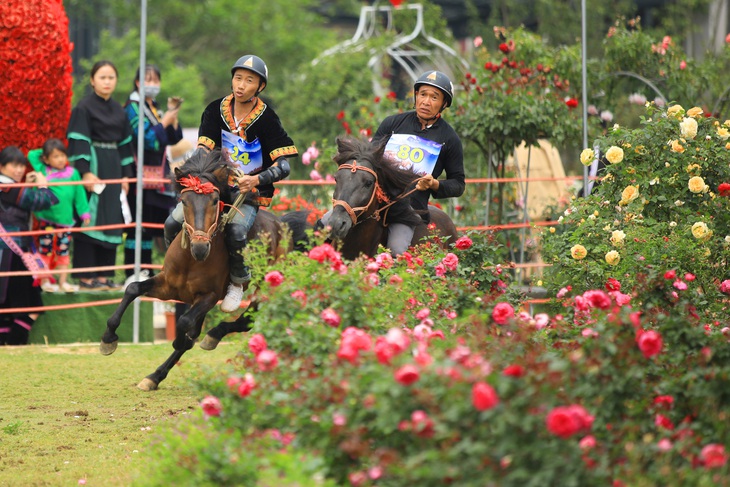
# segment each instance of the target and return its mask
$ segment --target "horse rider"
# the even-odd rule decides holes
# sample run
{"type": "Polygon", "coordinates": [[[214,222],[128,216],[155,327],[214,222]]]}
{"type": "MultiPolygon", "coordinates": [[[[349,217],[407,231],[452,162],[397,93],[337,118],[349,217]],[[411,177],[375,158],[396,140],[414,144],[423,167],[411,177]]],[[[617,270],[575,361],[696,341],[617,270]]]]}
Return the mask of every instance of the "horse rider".
{"type": "MultiPolygon", "coordinates": [[[[244,263],[243,251],[247,243],[247,234],[252,226],[260,206],[269,206],[274,193],[273,183],[286,178],[290,173],[290,167],[287,157],[299,155],[295,145],[284,129],[276,112],[258,97],[268,83],[268,69],[263,60],[254,55],[244,55],[237,60],[231,69],[232,81],[232,91],[229,95],[211,102],[203,112],[199,129],[197,150],[211,151],[218,148],[239,170],[241,175],[236,178],[237,188],[232,189],[232,199],[236,198],[239,192],[245,195],[245,199],[225,228],[225,240],[229,255],[230,284],[221,306],[223,312],[232,312],[239,308],[243,295],[243,285],[251,279],[250,268],[244,263]]],[[[166,221],[164,230],[166,245],[170,244],[182,227],[183,217],[182,202],[178,204],[166,221]]]]}
{"type": "MultiPolygon", "coordinates": [[[[425,224],[431,223],[428,211],[428,201],[431,196],[438,199],[461,196],[465,189],[465,174],[463,162],[463,150],[461,140],[454,130],[441,116],[442,111],[453,103],[453,86],[448,76],[439,71],[426,71],[414,82],[414,110],[386,117],[381,123],[372,139],[372,144],[377,144],[388,138],[384,154],[405,168],[411,168],[423,175],[416,185],[416,190],[409,198],[410,205],[416,210],[425,210],[420,214],[425,224]],[[446,179],[438,179],[445,171],[446,179]]],[[[388,225],[388,247],[396,257],[409,249],[415,228],[406,224],[393,222],[388,225]]],[[[332,212],[330,209],[316,226],[326,226],[332,212]]]]}

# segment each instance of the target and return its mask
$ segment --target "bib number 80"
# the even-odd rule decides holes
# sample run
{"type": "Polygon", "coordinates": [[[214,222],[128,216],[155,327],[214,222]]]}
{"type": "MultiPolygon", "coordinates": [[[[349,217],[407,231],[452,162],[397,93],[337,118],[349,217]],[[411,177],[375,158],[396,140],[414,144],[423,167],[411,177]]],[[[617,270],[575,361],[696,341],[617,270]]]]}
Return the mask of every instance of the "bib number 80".
{"type": "Polygon", "coordinates": [[[424,151],[417,147],[411,147],[407,145],[400,145],[398,151],[396,155],[398,159],[403,160],[409,160],[415,164],[420,163],[424,158],[424,151]]]}

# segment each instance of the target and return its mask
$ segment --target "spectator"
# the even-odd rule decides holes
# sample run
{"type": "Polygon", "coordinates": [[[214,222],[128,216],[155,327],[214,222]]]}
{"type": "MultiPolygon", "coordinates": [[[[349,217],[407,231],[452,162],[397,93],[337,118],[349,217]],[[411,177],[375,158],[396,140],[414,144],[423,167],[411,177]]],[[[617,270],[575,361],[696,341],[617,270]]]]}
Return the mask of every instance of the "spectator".
{"type": "MultiPolygon", "coordinates": [[[[91,211],[91,226],[119,225],[124,223],[122,205],[129,188],[128,183],[116,184],[105,184],[103,180],[125,178],[134,176],[131,127],[125,112],[121,105],[111,98],[116,87],[118,76],[116,67],[109,61],[99,61],[92,68],[89,80],[94,91],[82,99],[72,111],[67,133],[69,159],[80,173],[88,192],[91,211]]],[[[115,265],[117,246],[122,243],[122,228],[98,230],[94,229],[79,233],[75,238],[72,266],[77,269],[115,265]]],[[[113,289],[119,287],[111,278],[114,274],[113,270],[90,270],[77,273],[81,290],[87,291],[113,289]]]]}
{"type": "MultiPolygon", "coordinates": [[[[51,186],[51,191],[58,197],[59,203],[47,209],[35,211],[34,216],[36,220],[35,228],[44,229],[68,229],[76,225],[76,214],[86,226],[90,221],[90,211],[86,194],[82,185],[51,186]]],[[[28,159],[33,169],[44,175],[47,181],[59,182],[68,181],[82,181],[78,171],[69,165],[66,148],[62,141],[56,138],[51,138],[46,141],[41,149],[30,150],[28,159]]],[[[38,250],[49,269],[68,269],[70,261],[71,232],[65,231],[60,233],[52,232],[38,237],[38,250]]],[[[41,288],[47,292],[74,292],[79,290],[78,286],[68,283],[68,273],[60,273],[57,284],[52,283],[49,278],[42,281],[41,288]]]]}
{"type": "MultiPolygon", "coordinates": [[[[170,176],[170,169],[166,151],[168,145],[174,145],[182,139],[183,133],[178,121],[178,114],[183,99],[176,97],[168,98],[166,112],[161,111],[156,99],[159,94],[161,85],[161,72],[155,65],[147,65],[144,72],[145,101],[141,115],[139,102],[140,70],[136,73],[133,90],[124,106],[132,128],[133,145],[136,151],[140,119],[144,122],[144,177],[163,178],[170,176]]],[[[143,199],[142,222],[163,224],[176,204],[176,194],[163,183],[150,183],[143,186],[143,199]]],[[[141,244],[141,264],[152,264],[153,242],[161,252],[165,251],[162,229],[143,228],[141,244]]],[[[135,264],[135,240],[133,231],[128,231],[124,244],[125,264],[135,264]]],[[[136,184],[131,184],[130,189],[129,205],[133,216],[136,215],[136,184]]],[[[126,274],[128,278],[134,274],[134,269],[126,269],[126,274]]],[[[142,277],[146,277],[146,271],[142,271],[142,277]]]]}
{"type": "MultiPolygon", "coordinates": [[[[30,211],[37,211],[49,208],[58,202],[58,198],[45,186],[47,180],[41,172],[28,172],[27,181],[37,183],[39,187],[17,188],[0,188],[0,233],[3,237],[0,241],[0,270],[5,272],[10,271],[25,271],[26,267],[18,252],[26,252],[30,249],[31,237],[10,237],[3,234],[12,231],[29,231],[30,211]]],[[[0,277],[0,308],[31,308],[43,305],[40,290],[35,284],[32,276],[0,277]]],[[[0,345],[22,345],[28,343],[29,333],[39,313],[19,313],[0,313],[0,345]]],[[[26,158],[17,146],[10,146],[0,151],[0,184],[17,183],[22,181],[27,165],[26,158]]]]}

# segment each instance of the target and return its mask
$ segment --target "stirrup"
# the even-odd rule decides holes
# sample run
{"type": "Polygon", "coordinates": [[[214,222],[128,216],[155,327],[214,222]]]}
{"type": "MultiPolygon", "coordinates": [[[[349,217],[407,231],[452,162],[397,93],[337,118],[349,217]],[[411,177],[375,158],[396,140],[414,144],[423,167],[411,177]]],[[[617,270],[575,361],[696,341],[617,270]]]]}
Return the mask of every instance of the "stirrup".
{"type": "Polygon", "coordinates": [[[221,311],[228,313],[236,311],[240,306],[243,296],[243,286],[232,283],[230,283],[227,289],[227,293],[220,307],[221,311]]]}

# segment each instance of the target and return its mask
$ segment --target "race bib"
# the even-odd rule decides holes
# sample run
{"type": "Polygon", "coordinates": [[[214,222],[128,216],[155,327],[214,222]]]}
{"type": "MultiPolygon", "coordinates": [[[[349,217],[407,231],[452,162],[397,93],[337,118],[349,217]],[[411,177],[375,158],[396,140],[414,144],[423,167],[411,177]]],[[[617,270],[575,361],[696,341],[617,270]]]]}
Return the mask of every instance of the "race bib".
{"type": "Polygon", "coordinates": [[[416,172],[423,175],[432,173],[434,169],[443,144],[442,144],[413,135],[407,134],[393,134],[390,138],[385,149],[385,155],[399,164],[402,168],[407,170],[412,168],[416,172]]]}
{"type": "Polygon", "coordinates": [[[222,129],[221,146],[222,156],[228,160],[244,173],[248,175],[259,171],[263,166],[262,149],[261,144],[258,138],[250,143],[241,137],[226,131],[222,129]]]}

